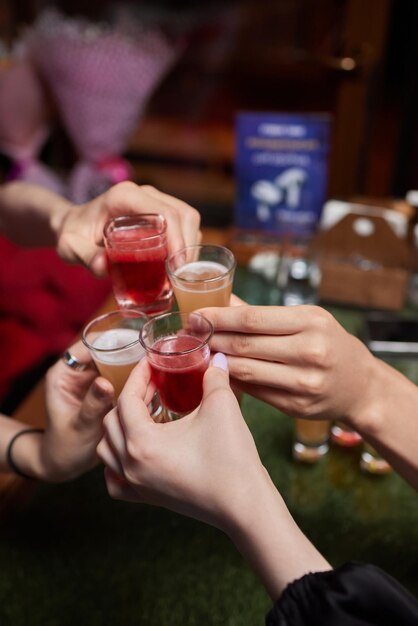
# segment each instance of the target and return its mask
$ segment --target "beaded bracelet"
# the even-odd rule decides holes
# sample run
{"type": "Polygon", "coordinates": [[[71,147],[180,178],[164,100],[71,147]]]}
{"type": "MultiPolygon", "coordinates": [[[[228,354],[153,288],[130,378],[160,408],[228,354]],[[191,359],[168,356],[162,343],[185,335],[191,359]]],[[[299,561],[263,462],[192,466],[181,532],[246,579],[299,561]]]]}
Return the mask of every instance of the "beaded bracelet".
{"type": "Polygon", "coordinates": [[[8,445],[6,453],[6,457],[7,463],[12,471],[19,476],[31,480],[36,479],[32,476],[30,476],[18,468],[14,461],[12,457],[12,449],[14,444],[19,437],[24,434],[31,433],[42,433],[46,430],[42,428],[30,428],[19,431],[15,434],[10,441],[8,445]]]}

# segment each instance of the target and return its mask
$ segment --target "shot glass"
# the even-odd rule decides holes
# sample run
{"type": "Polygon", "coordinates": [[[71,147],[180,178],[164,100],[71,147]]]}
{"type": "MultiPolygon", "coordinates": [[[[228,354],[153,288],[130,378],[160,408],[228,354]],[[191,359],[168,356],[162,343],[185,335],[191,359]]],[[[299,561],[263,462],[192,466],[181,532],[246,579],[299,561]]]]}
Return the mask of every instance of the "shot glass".
{"type": "Polygon", "coordinates": [[[172,290],[168,280],[165,265],[168,254],[166,230],[168,224],[163,216],[156,214],[145,214],[141,215],[122,216],[109,219],[104,228],[104,239],[107,257],[108,269],[111,279],[115,298],[120,308],[138,308],[148,314],[155,314],[165,312],[171,308],[173,299],[172,290]]]}
{"type": "Polygon", "coordinates": [[[214,306],[228,306],[232,289],[233,278],[236,266],[236,261],[232,252],[225,247],[214,245],[197,245],[185,247],[171,256],[167,261],[167,272],[174,291],[178,306],[180,311],[191,312],[199,308],[214,306]]]}
{"type": "Polygon", "coordinates": [[[213,333],[213,326],[205,317],[196,313],[171,312],[151,319],[143,325],[140,335],[140,341],[146,352],[151,367],[152,379],[160,395],[161,401],[170,420],[177,419],[189,413],[199,406],[202,399],[203,389],[203,376],[209,364],[210,354],[209,341],[213,333]]]}
{"type": "Polygon", "coordinates": [[[295,437],[293,445],[293,458],[298,461],[309,463],[314,463],[320,460],[329,450],[329,445],[330,423],[326,420],[312,420],[297,418],[295,420],[295,437]]]}
{"type": "Polygon", "coordinates": [[[281,304],[287,306],[309,304],[316,304],[318,300],[318,289],[321,278],[321,272],[315,254],[308,248],[306,244],[296,242],[290,245],[284,246],[279,261],[276,281],[281,293],[281,304]]]}
{"type": "MultiPolygon", "coordinates": [[[[89,351],[101,375],[113,384],[116,399],[118,398],[130,373],[134,367],[145,355],[145,351],[139,340],[139,334],[143,326],[149,319],[139,310],[131,309],[112,311],[99,316],[88,323],[82,332],[82,339],[89,351]]],[[[155,421],[159,421],[159,416],[163,412],[158,394],[156,392],[148,408],[155,421]]]]}
{"type": "Polygon", "coordinates": [[[354,447],[358,445],[362,442],[362,436],[358,433],[352,429],[341,422],[337,421],[333,425],[331,429],[331,438],[332,442],[340,446],[345,447],[354,447]]]}
{"type": "Polygon", "coordinates": [[[360,467],[364,472],[374,474],[386,474],[391,472],[392,468],[388,462],[383,458],[380,455],[370,444],[364,443],[364,445],[360,460],[360,467]]]}

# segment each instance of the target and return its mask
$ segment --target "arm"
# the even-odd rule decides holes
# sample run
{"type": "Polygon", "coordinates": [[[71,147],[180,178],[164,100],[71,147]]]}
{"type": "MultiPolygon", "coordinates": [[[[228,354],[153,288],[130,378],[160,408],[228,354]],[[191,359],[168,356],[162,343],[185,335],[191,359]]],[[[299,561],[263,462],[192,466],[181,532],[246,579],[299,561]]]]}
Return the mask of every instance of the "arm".
{"type": "MultiPolygon", "coordinates": [[[[61,359],[48,371],[46,383],[46,399],[47,417],[45,431],[40,433],[32,432],[24,433],[15,440],[12,449],[12,459],[18,469],[24,474],[37,479],[52,482],[60,482],[73,479],[97,464],[96,447],[102,435],[102,418],[112,405],[113,389],[108,381],[97,376],[97,371],[91,366],[82,371],[71,370],[61,359]]],[[[29,428],[28,424],[0,415],[0,471],[6,472],[11,470],[7,463],[7,451],[11,440],[18,433],[29,428]]],[[[90,363],[88,353],[80,341],[72,347],[71,351],[81,362],[90,363]]]]}
{"type": "Polygon", "coordinates": [[[362,434],[414,487],[418,489],[418,388],[397,371],[373,356],[360,340],[346,332],[333,316],[320,307],[307,306],[291,307],[260,307],[243,305],[225,308],[204,309],[200,311],[211,321],[216,330],[210,348],[227,353],[232,382],[237,388],[271,404],[288,414],[296,417],[326,419],[343,421],[362,434]]]}
{"type": "Polygon", "coordinates": [[[66,262],[83,264],[100,277],[106,273],[105,255],[103,245],[103,228],[106,221],[113,216],[137,213],[160,213],[166,218],[168,225],[168,242],[170,252],[174,252],[185,245],[191,245],[200,242],[200,215],[196,210],[180,200],[161,192],[150,186],[139,186],[131,182],[119,183],[101,195],[89,202],[81,205],[74,205],[55,193],[38,186],[22,182],[14,182],[0,186],[0,231],[17,244],[34,247],[45,246],[56,246],[58,253],[66,262]]]}
{"type": "Polygon", "coordinates": [[[418,608],[416,600],[394,580],[373,566],[350,563],[334,571],[323,557],[298,528],[260,461],[254,442],[229,386],[225,357],[218,353],[214,358],[214,366],[205,373],[202,405],[194,413],[174,422],[155,424],[148,413],[147,404],[154,390],[150,380],[150,371],[145,359],[134,369],[120,397],[118,405],[104,420],[104,437],[96,450],[107,467],[105,473],[108,492],[115,498],[147,503],[168,508],[214,525],[226,532],[259,576],[273,600],[277,601],[266,622],[270,626],[324,626],[366,624],[416,623],[418,608]]]}
{"type": "Polygon", "coordinates": [[[107,415],[104,421],[105,435],[98,447],[98,455],[107,466],[106,479],[109,492],[113,497],[163,506],[211,524],[226,532],[261,578],[272,598],[276,599],[288,583],[308,572],[330,570],[329,564],[303,534],[297,526],[263,466],[258,455],[254,441],[242,416],[236,399],[229,386],[227,373],[219,367],[210,368],[204,378],[204,398],[201,406],[196,412],[177,421],[164,424],[154,424],[146,407],[153,392],[148,365],[145,358],[133,371],[119,399],[118,406],[107,415]]]}

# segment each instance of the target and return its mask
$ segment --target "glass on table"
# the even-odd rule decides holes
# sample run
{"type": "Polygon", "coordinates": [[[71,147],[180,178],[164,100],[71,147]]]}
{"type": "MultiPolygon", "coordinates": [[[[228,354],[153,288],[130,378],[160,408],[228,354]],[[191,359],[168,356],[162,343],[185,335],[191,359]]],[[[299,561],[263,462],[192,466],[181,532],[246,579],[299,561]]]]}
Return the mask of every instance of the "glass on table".
{"type": "Polygon", "coordinates": [[[309,249],[308,245],[303,241],[292,241],[294,242],[284,244],[278,264],[277,276],[276,281],[281,293],[281,304],[286,306],[312,304],[316,304],[318,300],[317,293],[321,278],[321,274],[318,262],[315,253],[309,249]]]}
{"type": "Polygon", "coordinates": [[[116,217],[108,221],[104,228],[104,239],[109,273],[112,283],[114,295],[119,307],[124,308],[134,307],[139,308],[144,312],[150,314],[165,312],[171,308],[173,297],[166,271],[165,264],[168,254],[166,229],[168,224],[163,216],[156,214],[137,215],[116,217]]]}
{"type": "Polygon", "coordinates": [[[362,436],[354,430],[349,427],[342,422],[338,421],[333,424],[331,431],[331,438],[332,442],[343,447],[353,447],[359,445],[362,441],[362,436]]]}
{"type": "Polygon", "coordinates": [[[314,463],[322,458],[328,452],[329,448],[330,421],[326,420],[314,420],[299,418],[295,418],[295,433],[293,447],[293,458],[298,461],[309,463],[314,463]]]}
{"type": "MultiPolygon", "coordinates": [[[[139,334],[144,324],[148,321],[148,317],[139,310],[131,309],[112,311],[99,316],[88,323],[84,329],[82,335],[83,342],[89,350],[99,372],[103,377],[110,381],[114,389],[115,398],[118,398],[130,373],[134,367],[145,355],[145,351],[139,340],[139,334]]],[[[162,410],[159,395],[155,394],[150,404],[149,408],[153,417],[157,422],[162,410]]]]}
{"type": "Polygon", "coordinates": [[[190,312],[200,308],[212,306],[228,306],[232,289],[233,278],[236,266],[236,261],[232,252],[223,246],[213,245],[197,245],[185,247],[174,254],[167,260],[167,272],[174,290],[178,306],[180,311],[190,312]]]}
{"type": "Polygon", "coordinates": [[[391,472],[392,468],[388,462],[368,443],[364,443],[364,445],[360,460],[360,468],[365,472],[373,474],[386,474],[391,472]]]}
{"type": "Polygon", "coordinates": [[[144,324],[140,334],[140,341],[145,350],[151,367],[152,379],[160,395],[162,404],[166,410],[169,419],[176,419],[189,413],[199,406],[203,393],[203,376],[209,364],[210,354],[209,341],[213,333],[213,326],[206,318],[199,314],[195,313],[172,312],[152,318],[144,324]]]}

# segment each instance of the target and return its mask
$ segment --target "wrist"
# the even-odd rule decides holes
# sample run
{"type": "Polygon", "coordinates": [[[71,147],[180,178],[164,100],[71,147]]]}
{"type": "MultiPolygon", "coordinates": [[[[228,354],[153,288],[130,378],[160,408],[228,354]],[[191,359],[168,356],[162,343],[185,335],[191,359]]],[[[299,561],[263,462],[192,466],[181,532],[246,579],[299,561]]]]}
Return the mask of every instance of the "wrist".
{"type": "Polygon", "coordinates": [[[364,374],[364,392],[358,400],[353,406],[346,420],[349,426],[366,437],[371,436],[373,437],[379,433],[382,428],[385,414],[395,407],[390,407],[390,391],[393,386],[393,378],[397,373],[385,363],[370,354],[371,359],[364,374]]]}
{"type": "Polygon", "coordinates": [[[6,456],[8,465],[11,470],[18,475],[24,478],[41,480],[44,478],[43,473],[41,457],[41,449],[44,436],[44,429],[38,428],[26,428],[15,433],[8,444],[6,456]]]}

